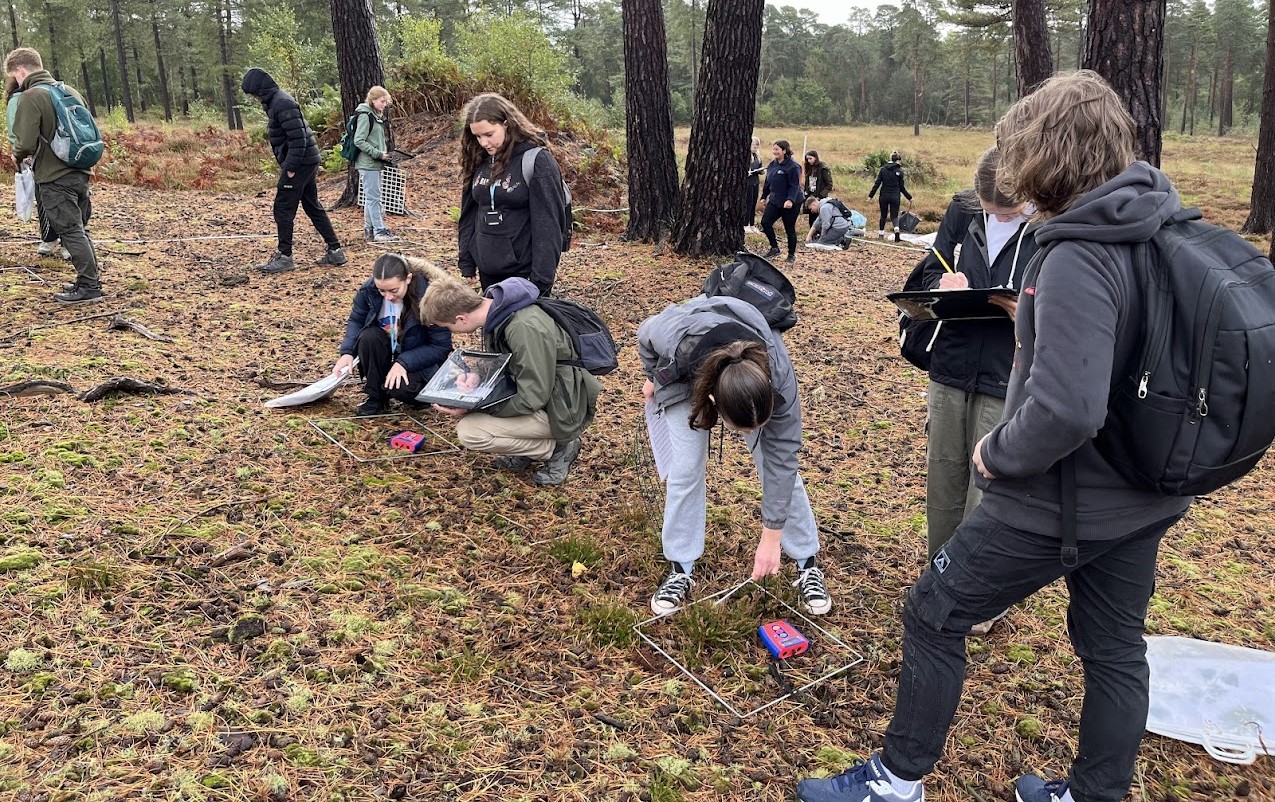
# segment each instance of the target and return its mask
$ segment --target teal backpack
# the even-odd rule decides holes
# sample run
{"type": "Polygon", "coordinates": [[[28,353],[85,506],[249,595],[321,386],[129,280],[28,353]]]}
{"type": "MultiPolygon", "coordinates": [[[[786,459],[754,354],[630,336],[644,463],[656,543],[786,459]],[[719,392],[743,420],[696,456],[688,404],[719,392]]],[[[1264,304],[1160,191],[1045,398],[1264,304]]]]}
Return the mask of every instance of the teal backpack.
{"type": "Polygon", "coordinates": [[[348,118],[345,129],[340,141],[340,156],[347,161],[354,161],[360,152],[355,143],[356,134],[358,123],[358,117],[363,114],[368,114],[368,112],[362,111],[357,111],[348,118]]]}
{"type": "Polygon", "coordinates": [[[56,118],[55,132],[48,144],[54,155],[68,166],[79,170],[89,170],[100,161],[104,152],[104,146],[99,129],[91,113],[81,101],[67,89],[64,83],[59,82],[52,84],[40,84],[48,90],[56,118]]]}

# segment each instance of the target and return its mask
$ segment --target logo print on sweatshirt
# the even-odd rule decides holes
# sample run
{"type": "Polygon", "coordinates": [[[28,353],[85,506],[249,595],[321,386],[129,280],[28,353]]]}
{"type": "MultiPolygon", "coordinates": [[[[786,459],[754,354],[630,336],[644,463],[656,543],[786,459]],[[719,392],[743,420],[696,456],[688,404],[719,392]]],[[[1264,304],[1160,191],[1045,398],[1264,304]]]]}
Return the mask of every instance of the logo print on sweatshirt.
{"type": "Polygon", "coordinates": [[[935,569],[940,573],[944,573],[950,564],[950,557],[947,555],[945,547],[933,558],[932,563],[935,569]]]}

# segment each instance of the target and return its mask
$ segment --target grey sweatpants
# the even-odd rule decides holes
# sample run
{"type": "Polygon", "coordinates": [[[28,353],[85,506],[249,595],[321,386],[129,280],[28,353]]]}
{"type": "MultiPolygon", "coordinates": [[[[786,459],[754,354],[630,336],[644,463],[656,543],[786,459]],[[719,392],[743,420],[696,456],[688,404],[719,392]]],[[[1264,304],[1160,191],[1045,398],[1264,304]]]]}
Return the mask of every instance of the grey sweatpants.
{"type": "MultiPolygon", "coordinates": [[[[689,425],[691,405],[689,400],[666,407],[661,414],[668,424],[672,457],[666,488],[662,541],[665,559],[685,564],[693,562],[703,555],[706,524],[706,472],[710,434],[708,430],[694,429],[689,425]]],[[[798,474],[791,498],[788,517],[781,537],[781,547],[786,556],[799,561],[814,556],[819,550],[817,525],[802,479],[798,474]]],[[[762,462],[758,457],[758,434],[745,437],[764,489],[766,478],[762,462]]]]}
{"type": "Polygon", "coordinates": [[[825,231],[819,231],[817,242],[822,245],[839,245],[851,227],[849,223],[845,222],[843,226],[831,226],[825,231]]]}
{"type": "Polygon", "coordinates": [[[1001,420],[1005,399],[983,394],[969,393],[931,380],[927,391],[928,414],[926,506],[928,558],[932,559],[962,521],[981,502],[981,491],[974,485],[971,461],[974,447],[1001,420]]]}

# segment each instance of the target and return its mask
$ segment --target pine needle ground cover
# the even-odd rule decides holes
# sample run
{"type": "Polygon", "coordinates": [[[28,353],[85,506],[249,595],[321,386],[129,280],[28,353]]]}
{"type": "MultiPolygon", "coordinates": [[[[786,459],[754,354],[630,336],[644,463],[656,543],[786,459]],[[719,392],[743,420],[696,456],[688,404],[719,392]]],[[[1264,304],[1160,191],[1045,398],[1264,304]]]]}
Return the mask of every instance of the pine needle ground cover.
{"type": "MultiPolygon", "coordinates": [[[[355,240],[344,268],[308,267],[323,246],[299,218],[296,273],[267,277],[247,269],[272,250],[272,239],[100,244],[108,300],[93,310],[55,308],[48,298],[71,273],[62,262],[34,260],[34,241],[4,243],[4,265],[29,265],[47,284],[22,271],[0,272],[0,387],[34,379],[66,382],[79,391],[120,375],[182,388],[193,394],[115,394],[88,404],[68,393],[0,399],[0,800],[75,800],[783,800],[799,777],[839,771],[880,744],[899,672],[901,602],[924,562],[924,378],[896,357],[894,313],[882,296],[900,285],[917,254],[875,244],[840,253],[803,253],[787,272],[799,288],[801,323],[786,336],[801,382],[807,438],[802,467],[823,533],[822,561],[836,603],[826,622],[867,660],[814,692],[739,722],[633,637],[664,567],[632,437],[642,415],[634,331],[642,318],[694,293],[708,267],[586,231],[562,263],[560,290],[601,310],[626,345],[567,485],[540,489],[465,452],[379,463],[351,460],[307,422],[349,416],[361,397],[351,387],[312,407],[268,411],[262,402],[330,371],[352,295],[380,250],[355,240]],[[78,316],[118,310],[173,342],[155,341],[78,316]]],[[[1056,585],[1014,609],[990,637],[971,641],[966,693],[928,797],[943,802],[1010,799],[1012,778],[1025,771],[1064,772],[1071,759],[1083,683],[1065,633],[1065,590],[1056,585]]],[[[1201,500],[1164,541],[1149,630],[1275,650],[1272,468],[1266,464],[1237,485],[1201,500]]],[[[140,189],[98,185],[92,234],[103,241],[271,233],[270,195],[140,189]]],[[[699,594],[734,586],[752,569],[760,491],[744,447],[730,437],[709,465],[709,548],[697,571],[699,594]]],[[[1149,735],[1142,745],[1132,795],[1139,802],[1275,798],[1275,762],[1265,757],[1249,768],[1214,763],[1197,747],[1149,735]]],[[[418,219],[393,221],[409,251],[454,267],[454,175],[449,146],[415,143],[432,155],[409,164],[418,219]]],[[[687,648],[764,666],[756,636],[729,619],[686,633],[687,648]]],[[[362,229],[359,209],[335,212],[337,231],[352,237],[362,229]]],[[[379,450],[384,434],[372,424],[345,434],[379,450]]]]}

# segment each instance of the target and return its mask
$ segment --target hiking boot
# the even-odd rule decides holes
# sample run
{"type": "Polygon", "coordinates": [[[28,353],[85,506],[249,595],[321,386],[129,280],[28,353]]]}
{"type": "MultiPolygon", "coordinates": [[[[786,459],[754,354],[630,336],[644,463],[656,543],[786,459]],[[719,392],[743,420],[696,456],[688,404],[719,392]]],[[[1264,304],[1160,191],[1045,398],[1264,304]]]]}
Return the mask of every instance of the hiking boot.
{"type": "Polygon", "coordinates": [[[369,397],[356,408],[356,417],[370,417],[386,413],[388,409],[388,403],[383,399],[369,397]]]}
{"type": "Polygon", "coordinates": [[[896,790],[880,759],[879,754],[875,754],[866,762],[857,760],[846,772],[827,779],[807,779],[798,783],[795,796],[799,802],[924,802],[923,782],[914,782],[911,792],[903,793],[896,790]]]}
{"type": "Polygon", "coordinates": [[[505,471],[520,473],[528,470],[533,461],[531,458],[520,456],[500,456],[493,460],[492,464],[494,468],[505,471]]]}
{"type": "Polygon", "coordinates": [[[777,247],[773,247],[763,254],[763,258],[769,259],[781,255],[781,250],[777,247]]]}
{"type": "Polygon", "coordinates": [[[280,273],[294,270],[297,266],[292,256],[276,251],[268,262],[261,265],[257,266],[257,270],[263,273],[270,274],[280,273]]]}
{"type": "Polygon", "coordinates": [[[545,461],[542,468],[532,474],[532,482],[537,485],[558,485],[565,481],[571,467],[577,459],[580,448],[580,440],[578,437],[566,443],[558,445],[549,459],[545,461]]]}
{"type": "Polygon", "coordinates": [[[796,262],[796,257],[795,253],[789,253],[785,260],[787,264],[792,264],[796,262]]]}
{"type": "Polygon", "coordinates": [[[1024,775],[1017,780],[1015,786],[1016,802],[1071,802],[1072,798],[1068,790],[1069,780],[1046,781],[1035,775],[1024,775]]]}
{"type": "Polygon", "coordinates": [[[691,575],[681,570],[682,566],[677,563],[670,563],[670,573],[666,576],[653,596],[650,603],[651,609],[656,615],[662,616],[673,612],[681,607],[685,602],[690,593],[693,583],[691,575]]]}
{"type": "Polygon", "coordinates": [[[104,296],[100,288],[94,288],[92,289],[76,284],[69,290],[55,294],[54,299],[59,302],[68,304],[81,303],[91,303],[101,301],[104,296]]]}
{"type": "Polygon", "coordinates": [[[815,566],[813,557],[804,562],[804,567],[799,566],[797,580],[792,583],[792,587],[798,587],[802,596],[803,601],[811,615],[824,615],[831,609],[832,603],[830,596],[827,592],[822,571],[815,566]]]}
{"type": "Polygon", "coordinates": [[[1007,609],[999,614],[988,620],[971,626],[967,634],[970,636],[980,637],[989,634],[995,623],[1005,617],[1009,611],[1007,609]]]}
{"type": "Polygon", "coordinates": [[[317,265],[325,265],[340,266],[346,264],[348,260],[341,247],[327,249],[324,255],[314,262],[317,265]]]}
{"type": "Polygon", "coordinates": [[[401,238],[393,234],[388,230],[383,230],[375,233],[373,241],[377,243],[393,243],[402,242],[401,238]]]}

